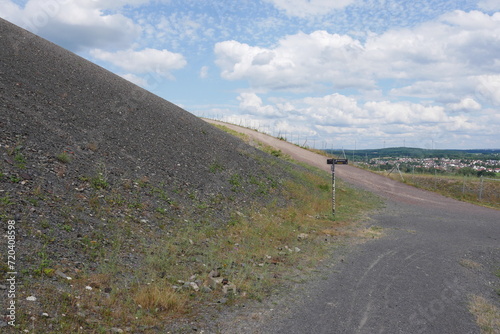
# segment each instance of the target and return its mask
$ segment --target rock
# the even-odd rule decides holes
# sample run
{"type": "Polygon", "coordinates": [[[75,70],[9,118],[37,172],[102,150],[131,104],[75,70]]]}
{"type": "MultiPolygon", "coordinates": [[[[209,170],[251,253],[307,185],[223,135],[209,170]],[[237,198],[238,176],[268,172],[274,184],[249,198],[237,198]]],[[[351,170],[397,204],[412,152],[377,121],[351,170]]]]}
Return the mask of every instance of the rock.
{"type": "Polygon", "coordinates": [[[56,275],[61,277],[62,278],[69,280],[71,280],[71,277],[68,277],[66,274],[59,270],[56,270],[55,273],[56,275]]]}
{"type": "Polygon", "coordinates": [[[199,285],[194,282],[190,282],[189,284],[192,289],[197,292],[200,290],[199,285]]]}
{"type": "Polygon", "coordinates": [[[48,313],[44,313],[46,312],[40,314],[42,315],[40,316],[48,318],[49,317],[48,313]]]}
{"type": "Polygon", "coordinates": [[[226,279],[224,279],[222,283],[223,284],[222,289],[225,296],[229,291],[232,291],[234,295],[237,292],[236,285],[230,282],[226,279]]]}
{"type": "Polygon", "coordinates": [[[28,301],[35,301],[38,299],[34,296],[30,296],[25,299],[28,301]]]}
{"type": "Polygon", "coordinates": [[[222,284],[222,282],[223,278],[219,277],[213,277],[209,278],[209,283],[212,289],[216,289],[218,285],[222,284]]]}
{"type": "Polygon", "coordinates": [[[299,252],[302,250],[300,248],[296,247],[294,249],[295,252],[299,252]]]}
{"type": "Polygon", "coordinates": [[[204,293],[211,293],[213,291],[210,287],[204,286],[201,288],[201,291],[204,293]]]}
{"type": "Polygon", "coordinates": [[[7,288],[8,287],[4,285],[0,285],[0,290],[6,290],[7,288]]]}
{"type": "Polygon", "coordinates": [[[298,240],[301,241],[302,241],[308,238],[309,236],[308,234],[304,233],[300,233],[297,237],[298,240]]]}
{"type": "Polygon", "coordinates": [[[92,289],[92,287],[90,286],[86,286],[85,289],[91,291],[92,289]]]}
{"type": "Polygon", "coordinates": [[[112,328],[110,329],[111,333],[124,333],[124,331],[122,329],[118,328],[112,328]]]}
{"type": "Polygon", "coordinates": [[[7,322],[3,321],[0,320],[0,328],[5,327],[8,325],[7,322]]]}
{"type": "Polygon", "coordinates": [[[209,276],[208,274],[209,278],[220,277],[220,273],[216,270],[212,270],[209,274],[209,276]]]}
{"type": "Polygon", "coordinates": [[[222,304],[223,304],[227,303],[228,299],[226,298],[221,298],[221,299],[216,302],[222,304]]]}

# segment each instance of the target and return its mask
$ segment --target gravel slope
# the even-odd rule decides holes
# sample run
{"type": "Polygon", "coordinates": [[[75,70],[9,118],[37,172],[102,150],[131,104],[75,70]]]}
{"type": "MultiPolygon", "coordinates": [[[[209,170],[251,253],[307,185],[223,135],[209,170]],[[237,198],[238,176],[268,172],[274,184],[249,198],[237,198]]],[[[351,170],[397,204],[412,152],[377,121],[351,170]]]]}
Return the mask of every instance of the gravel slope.
{"type": "MultiPolygon", "coordinates": [[[[344,256],[343,261],[333,266],[325,265],[316,279],[311,280],[307,285],[299,287],[293,293],[260,309],[256,308],[249,313],[242,312],[235,315],[236,321],[222,324],[221,333],[423,333],[481,333],[467,307],[470,294],[483,296],[500,308],[500,300],[496,291],[500,286],[500,278],[494,274],[500,267],[500,212],[447,198],[437,194],[414,188],[352,166],[337,166],[337,176],[354,185],[378,193],[386,202],[386,208],[369,218],[369,225],[383,227],[385,236],[354,248],[344,256]]],[[[296,159],[329,170],[324,157],[272,137],[233,125],[225,124],[229,128],[249,135],[290,155],[296,159]]]]}
{"type": "MultiPolygon", "coordinates": [[[[101,268],[109,268],[110,256],[116,259],[116,265],[128,269],[120,271],[111,283],[124,285],[139,278],[132,276],[141,269],[150,252],[180,226],[206,224],[215,228],[225,227],[231,216],[255,203],[266,203],[289,174],[277,159],[210,125],[175,105],[74,54],[28,32],[0,18],[0,217],[2,236],[7,236],[7,220],[16,219],[16,268],[18,272],[18,314],[26,326],[35,326],[35,319],[40,333],[50,333],[49,326],[65,321],[63,313],[77,314],[77,310],[60,311],[58,297],[76,294],[65,279],[65,275],[78,279],[82,272],[89,276],[98,273],[101,268]],[[39,299],[32,303],[25,301],[33,293],[39,299]],[[47,311],[51,317],[48,321],[39,315],[47,311]]],[[[3,318],[6,308],[3,297],[0,304],[0,333],[7,324],[3,318]]],[[[0,238],[0,255],[7,251],[7,237],[0,238]]],[[[3,259],[0,263],[0,279],[9,271],[3,259]]],[[[96,311],[84,314],[84,318],[99,317],[96,311]]],[[[4,296],[4,285],[0,283],[0,295],[4,296]]]]}

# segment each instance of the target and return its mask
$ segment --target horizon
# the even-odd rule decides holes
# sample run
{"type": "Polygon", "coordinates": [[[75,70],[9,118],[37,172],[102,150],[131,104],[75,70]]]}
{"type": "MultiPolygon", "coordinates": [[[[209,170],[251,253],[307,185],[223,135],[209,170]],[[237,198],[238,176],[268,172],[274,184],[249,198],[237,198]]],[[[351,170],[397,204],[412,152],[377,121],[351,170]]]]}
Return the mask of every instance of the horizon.
{"type": "Polygon", "coordinates": [[[378,1],[268,0],[234,2],[209,0],[202,3],[195,0],[125,0],[118,3],[103,0],[83,1],[2,0],[0,17],[53,42],[181,107],[199,117],[215,117],[230,123],[265,129],[270,133],[289,134],[299,145],[305,141],[316,148],[348,146],[357,150],[399,145],[436,149],[443,146],[463,150],[476,148],[493,149],[500,146],[500,3],[496,0],[424,0],[416,2],[397,0],[378,1]]]}
{"type": "Polygon", "coordinates": [[[407,147],[399,146],[397,147],[376,148],[362,149],[348,148],[320,149],[323,150],[328,150],[339,151],[343,150],[356,151],[364,151],[369,150],[374,151],[378,150],[399,149],[413,149],[431,151],[499,151],[500,154],[500,148],[496,149],[484,148],[460,149],[448,148],[436,148],[432,149],[415,147],[407,147]]]}

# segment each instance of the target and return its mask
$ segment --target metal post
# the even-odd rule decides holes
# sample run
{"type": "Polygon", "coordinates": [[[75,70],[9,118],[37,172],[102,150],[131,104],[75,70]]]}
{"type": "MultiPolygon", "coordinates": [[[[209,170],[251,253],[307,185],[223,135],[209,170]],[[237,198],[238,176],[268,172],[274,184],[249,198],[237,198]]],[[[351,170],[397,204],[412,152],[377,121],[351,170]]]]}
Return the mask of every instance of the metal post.
{"type": "Polygon", "coordinates": [[[335,195],[336,191],[335,178],[335,164],[348,164],[348,160],[346,159],[327,159],[327,164],[331,164],[332,178],[332,212],[333,216],[335,216],[336,210],[336,202],[335,195]]]}
{"type": "Polygon", "coordinates": [[[335,205],[335,192],[336,194],[335,185],[335,163],[332,163],[331,167],[332,175],[332,213],[334,217],[335,215],[335,210],[336,212],[335,205]]]}

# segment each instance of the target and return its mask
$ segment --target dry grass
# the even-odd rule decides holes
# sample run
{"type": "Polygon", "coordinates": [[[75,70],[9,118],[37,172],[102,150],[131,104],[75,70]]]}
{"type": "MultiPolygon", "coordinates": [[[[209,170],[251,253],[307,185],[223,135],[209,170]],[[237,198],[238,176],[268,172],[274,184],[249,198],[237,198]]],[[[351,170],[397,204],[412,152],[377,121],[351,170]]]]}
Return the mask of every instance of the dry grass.
{"type": "Polygon", "coordinates": [[[188,300],[186,296],[173,290],[172,287],[161,283],[156,284],[146,285],[138,288],[133,297],[134,300],[140,308],[143,308],[153,312],[170,312],[183,313],[187,310],[185,308],[188,300]]]}
{"type": "MultiPolygon", "coordinates": [[[[500,180],[484,179],[481,187],[481,179],[477,177],[471,177],[465,178],[461,176],[434,175],[428,174],[405,174],[403,176],[406,183],[413,186],[427,190],[439,193],[445,196],[468,202],[498,209],[500,209],[500,180]],[[478,197],[481,193],[481,198],[478,197]]],[[[397,181],[401,181],[401,175],[392,173],[389,177],[397,181]]],[[[387,175],[385,171],[378,174],[387,175]]]]}
{"type": "Polygon", "coordinates": [[[479,296],[473,295],[470,299],[469,305],[469,309],[474,316],[476,317],[476,321],[481,330],[482,334],[500,334],[500,309],[488,301],[484,298],[479,296]]]}
{"type": "Polygon", "coordinates": [[[463,267],[471,269],[479,269],[483,266],[482,265],[474,261],[467,259],[461,259],[459,262],[463,267]]]}

